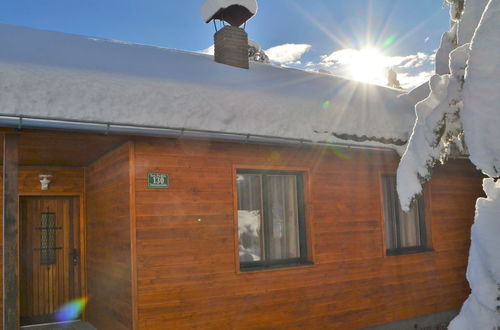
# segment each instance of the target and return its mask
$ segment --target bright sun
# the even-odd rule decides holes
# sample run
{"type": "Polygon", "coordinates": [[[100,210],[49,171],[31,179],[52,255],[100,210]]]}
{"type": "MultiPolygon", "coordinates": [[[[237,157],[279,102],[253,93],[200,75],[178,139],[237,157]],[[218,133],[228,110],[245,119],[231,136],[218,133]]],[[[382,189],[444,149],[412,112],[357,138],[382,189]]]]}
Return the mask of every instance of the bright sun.
{"type": "Polygon", "coordinates": [[[388,65],[387,57],[378,50],[374,48],[364,48],[351,54],[352,57],[349,60],[349,70],[353,79],[370,83],[380,83],[384,84],[386,80],[388,65]]]}

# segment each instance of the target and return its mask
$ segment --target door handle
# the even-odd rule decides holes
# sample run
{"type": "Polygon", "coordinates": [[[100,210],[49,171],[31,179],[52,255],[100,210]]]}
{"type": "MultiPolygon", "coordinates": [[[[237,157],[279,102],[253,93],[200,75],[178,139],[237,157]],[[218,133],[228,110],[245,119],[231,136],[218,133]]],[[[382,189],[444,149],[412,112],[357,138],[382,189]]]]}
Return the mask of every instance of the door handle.
{"type": "Polygon", "coordinates": [[[73,262],[73,266],[75,266],[79,265],[79,258],[80,260],[79,254],[77,249],[76,248],[72,250],[71,254],[72,262],[73,262]]]}

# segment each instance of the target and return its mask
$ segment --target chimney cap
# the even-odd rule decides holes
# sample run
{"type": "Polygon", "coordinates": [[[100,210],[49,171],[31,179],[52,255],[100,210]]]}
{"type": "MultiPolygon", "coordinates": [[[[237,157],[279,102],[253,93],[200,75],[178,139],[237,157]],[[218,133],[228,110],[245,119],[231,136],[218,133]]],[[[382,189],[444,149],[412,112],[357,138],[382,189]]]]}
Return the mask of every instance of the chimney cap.
{"type": "Polygon", "coordinates": [[[201,7],[201,15],[206,24],[215,19],[223,20],[233,26],[240,26],[256,14],[258,8],[256,0],[205,0],[201,7]]]}

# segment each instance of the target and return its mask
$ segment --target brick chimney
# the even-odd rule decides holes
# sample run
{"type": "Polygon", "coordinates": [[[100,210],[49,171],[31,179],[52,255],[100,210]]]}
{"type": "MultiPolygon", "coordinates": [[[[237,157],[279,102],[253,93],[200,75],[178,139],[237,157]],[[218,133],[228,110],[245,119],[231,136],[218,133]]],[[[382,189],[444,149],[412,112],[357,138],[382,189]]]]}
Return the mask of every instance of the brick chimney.
{"type": "Polygon", "coordinates": [[[216,20],[227,22],[230,26],[225,26],[216,32],[214,36],[214,42],[215,54],[214,58],[216,62],[240,68],[249,69],[248,42],[248,36],[244,29],[239,27],[248,21],[257,11],[257,4],[256,0],[205,0],[201,8],[202,19],[207,23],[214,20],[214,25],[217,30],[216,20]]]}
{"type": "Polygon", "coordinates": [[[214,57],[216,62],[233,66],[246,69],[249,69],[248,45],[248,35],[243,29],[233,26],[226,26],[215,33],[214,38],[215,55],[214,57]]]}

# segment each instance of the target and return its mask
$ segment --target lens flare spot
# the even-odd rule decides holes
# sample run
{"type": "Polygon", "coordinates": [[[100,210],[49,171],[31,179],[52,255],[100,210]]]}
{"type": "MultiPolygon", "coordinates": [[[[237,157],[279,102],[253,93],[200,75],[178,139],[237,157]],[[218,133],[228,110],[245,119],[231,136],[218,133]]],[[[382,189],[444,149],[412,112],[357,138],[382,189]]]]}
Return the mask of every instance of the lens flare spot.
{"type": "Polygon", "coordinates": [[[394,43],[394,42],[396,39],[396,35],[392,35],[386,39],[383,44],[384,47],[387,47],[394,43]]]}
{"type": "Polygon", "coordinates": [[[88,299],[87,297],[83,297],[71,301],[67,303],[58,309],[55,314],[56,320],[60,322],[67,321],[76,320],[81,314],[84,308],[87,303],[88,299]]]}
{"type": "Polygon", "coordinates": [[[329,109],[332,103],[331,100],[325,100],[327,101],[323,102],[322,106],[324,110],[325,110],[329,109]]]}
{"type": "Polygon", "coordinates": [[[281,161],[281,153],[277,151],[272,151],[274,152],[271,152],[269,159],[272,162],[277,162],[281,161]]]}
{"type": "Polygon", "coordinates": [[[331,147],[330,150],[333,154],[342,159],[351,159],[351,156],[343,151],[341,148],[331,147]]]}

